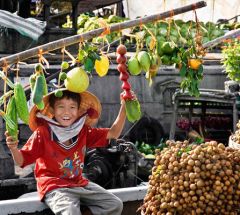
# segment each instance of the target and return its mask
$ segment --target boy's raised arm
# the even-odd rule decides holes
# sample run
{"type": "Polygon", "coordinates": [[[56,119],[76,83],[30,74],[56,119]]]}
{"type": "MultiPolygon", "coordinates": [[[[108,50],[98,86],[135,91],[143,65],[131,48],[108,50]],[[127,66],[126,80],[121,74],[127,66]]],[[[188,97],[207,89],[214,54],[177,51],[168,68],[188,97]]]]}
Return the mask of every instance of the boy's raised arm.
{"type": "Polygon", "coordinates": [[[117,139],[120,135],[123,129],[125,123],[126,117],[126,105],[124,100],[122,98],[121,102],[121,106],[119,112],[119,113],[116,119],[109,130],[108,134],[107,135],[107,139],[117,139]]]}
{"type": "Polygon", "coordinates": [[[19,142],[18,140],[14,140],[14,139],[11,135],[10,137],[7,131],[5,133],[6,139],[6,143],[12,155],[15,162],[18,166],[22,166],[23,164],[24,159],[23,158],[22,154],[18,149],[18,142],[19,142]]]}

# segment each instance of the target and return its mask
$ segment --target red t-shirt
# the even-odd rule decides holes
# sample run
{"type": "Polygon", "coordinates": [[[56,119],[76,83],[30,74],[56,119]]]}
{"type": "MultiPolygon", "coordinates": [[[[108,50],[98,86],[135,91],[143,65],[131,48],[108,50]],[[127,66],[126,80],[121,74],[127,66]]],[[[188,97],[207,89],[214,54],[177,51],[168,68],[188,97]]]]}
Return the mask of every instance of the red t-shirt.
{"type": "Polygon", "coordinates": [[[57,188],[68,187],[72,187],[85,186],[88,184],[88,180],[82,176],[82,174],[84,163],[84,159],[86,148],[104,147],[108,145],[108,142],[106,138],[109,128],[92,128],[84,125],[81,131],[78,136],[78,140],[74,146],[68,149],[63,148],[58,142],[52,140],[50,131],[47,126],[42,126],[37,129],[31,136],[27,142],[21,150],[24,160],[23,167],[32,163],[36,162],[35,168],[34,172],[37,183],[37,188],[41,201],[45,194],[50,191],[57,188]]]}

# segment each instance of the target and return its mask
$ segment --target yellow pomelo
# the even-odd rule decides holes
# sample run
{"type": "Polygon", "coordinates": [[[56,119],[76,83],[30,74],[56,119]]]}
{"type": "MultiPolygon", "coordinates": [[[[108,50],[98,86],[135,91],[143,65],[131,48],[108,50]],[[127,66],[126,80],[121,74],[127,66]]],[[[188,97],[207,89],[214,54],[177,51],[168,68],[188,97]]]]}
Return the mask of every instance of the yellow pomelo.
{"type": "Polygon", "coordinates": [[[87,74],[82,68],[78,67],[75,68],[71,70],[67,73],[67,77],[64,82],[65,86],[68,90],[73,92],[80,93],[86,91],[89,85],[89,78],[87,74]]]}
{"type": "Polygon", "coordinates": [[[96,60],[95,63],[95,69],[98,75],[101,77],[105,76],[107,74],[109,67],[109,60],[107,56],[103,55],[99,57],[101,58],[100,60],[96,60]]]}

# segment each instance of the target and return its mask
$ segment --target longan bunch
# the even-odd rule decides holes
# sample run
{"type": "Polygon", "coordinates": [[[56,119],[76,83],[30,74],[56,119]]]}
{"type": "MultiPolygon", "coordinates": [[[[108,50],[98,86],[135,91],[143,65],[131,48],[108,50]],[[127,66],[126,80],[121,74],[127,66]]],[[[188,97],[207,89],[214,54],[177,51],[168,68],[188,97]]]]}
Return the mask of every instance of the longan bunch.
{"type": "Polygon", "coordinates": [[[144,199],[141,209],[142,215],[179,214],[183,215],[196,214],[238,214],[240,207],[240,167],[239,163],[240,159],[240,153],[237,149],[232,149],[214,141],[207,142],[200,145],[195,145],[191,144],[187,141],[179,142],[167,141],[168,147],[162,150],[156,150],[156,158],[152,169],[152,173],[149,177],[149,187],[148,192],[144,199]]]}

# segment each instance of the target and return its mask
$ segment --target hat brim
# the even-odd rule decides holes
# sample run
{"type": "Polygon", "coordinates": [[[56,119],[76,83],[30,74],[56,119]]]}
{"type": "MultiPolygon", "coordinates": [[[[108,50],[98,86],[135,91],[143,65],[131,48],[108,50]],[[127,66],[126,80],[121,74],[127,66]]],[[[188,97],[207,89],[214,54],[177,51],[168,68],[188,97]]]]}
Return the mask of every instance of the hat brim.
{"type": "MultiPolygon", "coordinates": [[[[92,125],[96,124],[101,114],[101,110],[102,110],[101,104],[98,98],[94,95],[88,91],[83,91],[85,92],[79,93],[81,100],[79,110],[79,117],[84,114],[88,112],[89,109],[93,109],[95,114],[88,114],[86,118],[85,124],[88,125],[92,126],[92,125]]],[[[52,112],[52,108],[50,107],[49,102],[50,95],[51,95],[56,92],[54,91],[43,97],[44,106],[44,110],[39,110],[35,104],[32,108],[31,107],[29,122],[29,126],[32,131],[35,131],[39,125],[40,126],[42,124],[42,120],[41,120],[35,115],[39,112],[48,117],[52,119],[55,116],[52,112]]],[[[63,91],[65,90],[67,89],[63,89],[63,91]]]]}

